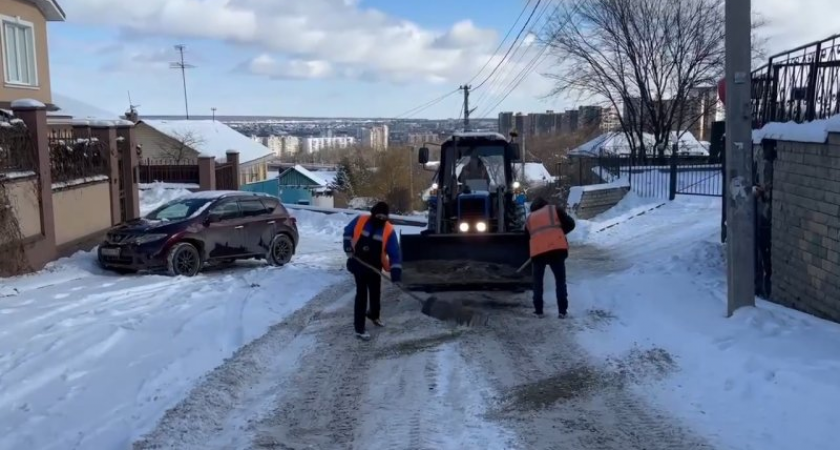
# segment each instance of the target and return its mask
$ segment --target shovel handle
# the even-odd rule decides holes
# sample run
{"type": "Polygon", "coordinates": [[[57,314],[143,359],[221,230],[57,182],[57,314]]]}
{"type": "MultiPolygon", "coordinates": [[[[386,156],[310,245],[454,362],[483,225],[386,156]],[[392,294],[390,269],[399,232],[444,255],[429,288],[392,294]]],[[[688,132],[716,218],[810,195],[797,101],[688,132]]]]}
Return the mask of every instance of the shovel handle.
{"type": "Polygon", "coordinates": [[[377,273],[380,277],[385,279],[394,286],[398,288],[400,291],[418,301],[421,303],[425,303],[425,300],[422,299],[393,281],[389,275],[377,269],[354,255],[350,258],[352,258],[363,266],[377,273]]]}
{"type": "Polygon", "coordinates": [[[530,264],[531,264],[532,260],[529,258],[524,264],[517,269],[516,273],[520,273],[523,270],[530,264]]]}

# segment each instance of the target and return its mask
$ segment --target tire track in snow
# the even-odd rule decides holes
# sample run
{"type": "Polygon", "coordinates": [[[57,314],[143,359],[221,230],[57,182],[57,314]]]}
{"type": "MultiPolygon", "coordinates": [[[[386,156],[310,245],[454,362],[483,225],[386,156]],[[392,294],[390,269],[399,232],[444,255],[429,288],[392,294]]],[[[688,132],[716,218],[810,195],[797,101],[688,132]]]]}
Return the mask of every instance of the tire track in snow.
{"type": "Polygon", "coordinates": [[[309,352],[308,342],[302,335],[314,316],[322,309],[337,299],[347,300],[346,294],[352,286],[346,282],[329,287],[316,296],[305,306],[270,328],[266,334],[241,348],[223,364],[205,376],[185,399],[169,410],[153,430],[132,445],[135,450],[148,449],[177,449],[242,448],[234,443],[242,436],[246,424],[241,421],[242,414],[258,414],[286,388],[286,371],[295,369],[295,359],[309,352]],[[287,355],[292,361],[279,356],[287,355]]]}
{"type": "Polygon", "coordinates": [[[336,449],[361,448],[372,450],[500,448],[505,436],[486,430],[475,413],[483,399],[469,390],[474,385],[455,347],[463,331],[453,331],[451,326],[423,316],[414,301],[392,302],[393,297],[399,294],[387,287],[383,295],[383,317],[387,328],[370,330],[374,337],[370,342],[358,342],[352,334],[352,305],[349,301],[343,308],[323,314],[316,333],[320,344],[296,374],[293,384],[298,390],[283,396],[272,414],[253,425],[254,441],[250,449],[336,449]]]}
{"type": "MultiPolygon", "coordinates": [[[[596,366],[575,339],[576,330],[603,319],[601,311],[590,311],[562,320],[556,318],[552,302],[547,305],[547,316],[542,319],[535,318],[529,311],[498,310],[488,328],[464,336],[462,351],[464,358],[485,371],[500,394],[496,399],[496,408],[487,416],[515,429],[521,438],[523,448],[538,450],[562,448],[612,450],[666,450],[712,449],[710,445],[664,415],[653,409],[626,389],[635,380],[632,371],[617,374],[606,367],[596,366]]],[[[570,260],[567,267],[578,283],[593,282],[584,275],[593,267],[602,267],[601,272],[609,272],[609,264],[602,265],[605,255],[598,255],[595,260],[570,260]]],[[[523,304],[530,306],[530,294],[518,296],[523,304]]],[[[547,283],[546,292],[552,292],[554,283],[547,283]]]]}

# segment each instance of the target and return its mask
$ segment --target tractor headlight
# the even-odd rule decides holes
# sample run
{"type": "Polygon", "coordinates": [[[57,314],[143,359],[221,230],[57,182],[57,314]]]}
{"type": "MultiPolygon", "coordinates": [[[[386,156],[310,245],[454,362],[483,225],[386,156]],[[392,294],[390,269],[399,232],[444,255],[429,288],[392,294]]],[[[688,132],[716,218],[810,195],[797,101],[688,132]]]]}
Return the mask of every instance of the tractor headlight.
{"type": "Polygon", "coordinates": [[[437,190],[439,186],[438,183],[433,183],[431,187],[432,190],[437,190]]]}
{"type": "Polygon", "coordinates": [[[477,231],[480,232],[486,232],[487,230],[487,224],[484,222],[477,222],[475,225],[477,231]]]}
{"type": "Polygon", "coordinates": [[[469,231],[469,224],[465,222],[461,222],[459,226],[459,230],[462,232],[466,232],[469,231]]]}
{"type": "Polygon", "coordinates": [[[512,184],[513,189],[519,189],[521,186],[520,182],[516,181],[512,184]]]}

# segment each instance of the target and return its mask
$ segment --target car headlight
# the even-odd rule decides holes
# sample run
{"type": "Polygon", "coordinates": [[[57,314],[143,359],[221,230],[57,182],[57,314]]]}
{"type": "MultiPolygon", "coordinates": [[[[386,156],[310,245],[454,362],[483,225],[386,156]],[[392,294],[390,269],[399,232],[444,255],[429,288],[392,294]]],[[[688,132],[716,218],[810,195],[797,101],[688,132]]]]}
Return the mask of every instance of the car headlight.
{"type": "Polygon", "coordinates": [[[484,222],[478,222],[475,224],[477,232],[486,232],[487,230],[487,224],[484,222]]]}
{"type": "Polygon", "coordinates": [[[516,181],[512,184],[513,189],[519,189],[521,186],[520,182],[516,181]]]}
{"type": "Polygon", "coordinates": [[[134,241],[135,244],[140,245],[161,240],[168,237],[168,234],[147,234],[149,235],[144,235],[137,237],[134,241]]]}
{"type": "Polygon", "coordinates": [[[459,230],[462,232],[466,232],[469,231],[469,224],[465,222],[461,222],[459,226],[459,230]]]}

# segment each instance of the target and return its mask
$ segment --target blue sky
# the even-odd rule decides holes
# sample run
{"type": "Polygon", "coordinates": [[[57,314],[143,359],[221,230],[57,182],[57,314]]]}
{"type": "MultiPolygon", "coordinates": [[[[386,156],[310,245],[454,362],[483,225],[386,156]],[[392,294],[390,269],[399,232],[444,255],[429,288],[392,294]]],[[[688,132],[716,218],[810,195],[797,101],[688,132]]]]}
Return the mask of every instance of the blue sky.
{"type": "MultiPolygon", "coordinates": [[[[184,106],[180,72],[167,68],[178,56],[172,45],[179,43],[187,44],[187,60],[197,66],[187,72],[191,114],[209,114],[212,106],[224,115],[272,115],[377,117],[395,116],[449,92],[473,77],[492,56],[496,47],[525,5],[524,0],[73,0],[58,0],[67,12],[67,22],[49,24],[53,91],[121,114],[128,106],[128,91],[142,114],[183,114],[184,106]]],[[[489,83],[472,97],[479,115],[495,116],[499,110],[524,111],[561,110],[576,103],[565,99],[544,99],[552,84],[539,74],[552,69],[550,60],[535,71],[500,105],[494,108],[509,82],[489,83]]],[[[461,98],[454,95],[412,117],[444,118],[458,116],[461,98]]],[[[810,22],[800,28],[793,20],[787,35],[803,39],[822,37],[829,29],[810,22]]],[[[771,16],[791,13],[785,0],[753,0],[754,7],[771,16]]],[[[521,63],[504,65],[498,74],[511,81],[537,49],[523,46],[521,63]]],[[[835,8],[829,0],[802,0],[820,10],[835,8]]],[[[481,82],[489,68],[475,82],[481,82]]]]}

